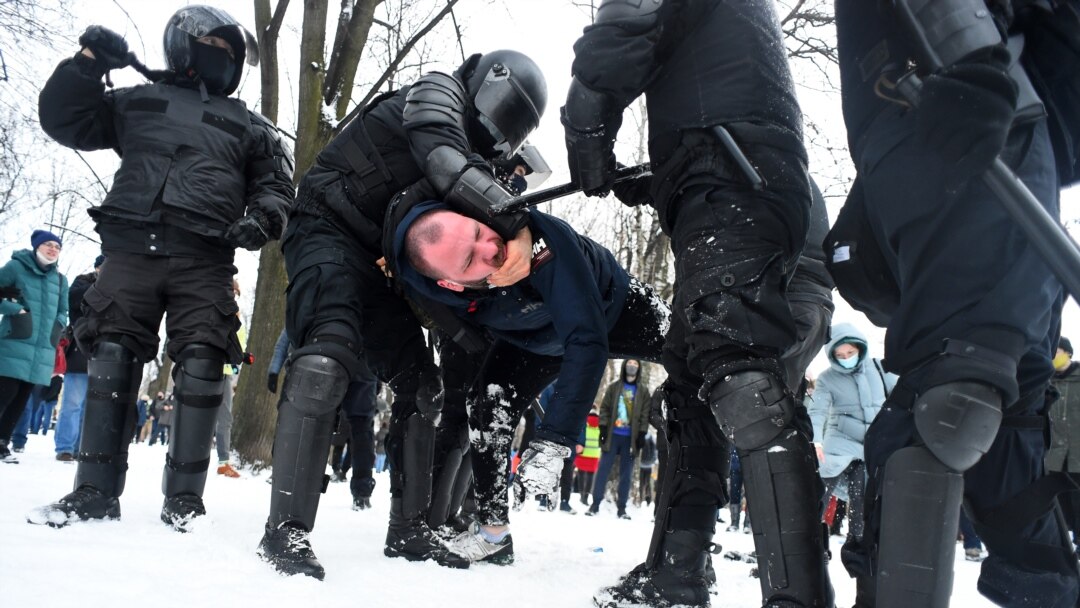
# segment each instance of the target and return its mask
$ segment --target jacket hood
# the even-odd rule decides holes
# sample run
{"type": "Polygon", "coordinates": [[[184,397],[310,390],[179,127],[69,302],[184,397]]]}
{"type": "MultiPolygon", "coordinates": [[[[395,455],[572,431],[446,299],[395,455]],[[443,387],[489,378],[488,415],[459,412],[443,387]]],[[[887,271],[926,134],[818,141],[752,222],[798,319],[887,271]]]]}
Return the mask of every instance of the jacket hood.
{"type": "Polygon", "coordinates": [[[848,323],[840,323],[832,327],[831,332],[832,338],[827,347],[827,357],[832,369],[842,373],[853,373],[860,368],[868,355],[868,343],[864,334],[853,325],[848,323]],[[838,363],[834,355],[834,349],[844,343],[849,343],[859,347],[859,365],[851,369],[845,368],[838,363]]]}
{"type": "MultiPolygon", "coordinates": [[[[410,265],[404,252],[405,236],[408,228],[423,214],[429,211],[444,209],[451,209],[447,204],[437,201],[425,201],[415,205],[403,215],[397,225],[390,227],[393,231],[391,267],[396,279],[402,282],[409,288],[426,298],[448,305],[461,304],[462,295],[439,286],[434,280],[422,275],[410,265]]],[[[392,221],[388,214],[387,222],[392,221]]]]}
{"type": "Polygon", "coordinates": [[[12,252],[12,259],[21,263],[30,271],[40,275],[45,275],[56,270],[58,265],[57,263],[50,264],[48,268],[43,270],[38,264],[34,252],[29,249],[24,249],[12,252]]]}

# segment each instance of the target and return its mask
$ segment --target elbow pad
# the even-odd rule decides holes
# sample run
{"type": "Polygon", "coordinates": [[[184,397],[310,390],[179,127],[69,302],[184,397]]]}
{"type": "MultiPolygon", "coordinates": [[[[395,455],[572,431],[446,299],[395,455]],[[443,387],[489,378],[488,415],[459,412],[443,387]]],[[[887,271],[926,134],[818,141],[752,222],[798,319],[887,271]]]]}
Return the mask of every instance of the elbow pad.
{"type": "Polygon", "coordinates": [[[429,182],[440,197],[458,211],[491,227],[505,240],[511,240],[527,222],[527,215],[523,213],[494,217],[489,210],[494,206],[513,197],[487,172],[478,166],[471,166],[464,154],[448,146],[439,146],[428,155],[425,171],[429,182]]]}

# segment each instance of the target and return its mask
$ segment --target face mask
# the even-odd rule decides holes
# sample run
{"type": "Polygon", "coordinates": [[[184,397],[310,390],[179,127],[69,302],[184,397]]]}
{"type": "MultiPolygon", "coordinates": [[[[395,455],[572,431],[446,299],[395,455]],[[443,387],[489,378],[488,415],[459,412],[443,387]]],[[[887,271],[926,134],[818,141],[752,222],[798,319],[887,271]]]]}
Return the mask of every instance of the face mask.
{"type": "Polygon", "coordinates": [[[195,51],[192,67],[205,85],[209,93],[220,94],[231,84],[235,71],[235,63],[226,49],[195,42],[193,46],[195,51]]]}
{"type": "Polygon", "coordinates": [[[1052,363],[1055,368],[1060,370],[1067,366],[1070,362],[1071,358],[1068,353],[1058,353],[1054,358],[1052,363]]]}
{"type": "Polygon", "coordinates": [[[836,358],[836,360],[843,368],[848,369],[854,369],[858,365],[859,361],[859,355],[855,355],[847,359],[836,358]]]}
{"type": "Polygon", "coordinates": [[[35,251],[35,256],[37,261],[42,267],[46,267],[55,263],[58,260],[50,260],[45,257],[39,252],[35,251]]]}
{"type": "Polygon", "coordinates": [[[625,370],[628,377],[636,377],[639,370],[639,366],[630,364],[626,366],[625,370]]]}

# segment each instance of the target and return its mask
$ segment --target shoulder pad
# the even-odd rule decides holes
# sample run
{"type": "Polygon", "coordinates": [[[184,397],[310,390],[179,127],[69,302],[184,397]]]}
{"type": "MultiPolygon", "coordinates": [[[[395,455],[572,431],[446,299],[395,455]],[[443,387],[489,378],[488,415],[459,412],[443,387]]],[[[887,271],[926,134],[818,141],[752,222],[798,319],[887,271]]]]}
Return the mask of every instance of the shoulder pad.
{"type": "Polygon", "coordinates": [[[268,145],[269,149],[264,152],[267,156],[281,160],[277,164],[277,170],[285,172],[291,177],[295,167],[294,159],[291,146],[286,142],[282,136],[284,132],[267,118],[259,113],[248,110],[251,123],[253,128],[265,134],[265,142],[264,146],[268,145]]]}
{"type": "Polygon", "coordinates": [[[657,12],[665,0],[603,0],[597,10],[594,23],[597,24],[635,18],[650,15],[657,12]]]}
{"type": "Polygon", "coordinates": [[[467,95],[461,82],[452,76],[437,72],[431,72],[423,76],[412,85],[407,93],[403,113],[403,123],[407,129],[410,124],[431,123],[443,123],[452,124],[462,129],[465,127],[465,111],[467,107],[467,95]]]}

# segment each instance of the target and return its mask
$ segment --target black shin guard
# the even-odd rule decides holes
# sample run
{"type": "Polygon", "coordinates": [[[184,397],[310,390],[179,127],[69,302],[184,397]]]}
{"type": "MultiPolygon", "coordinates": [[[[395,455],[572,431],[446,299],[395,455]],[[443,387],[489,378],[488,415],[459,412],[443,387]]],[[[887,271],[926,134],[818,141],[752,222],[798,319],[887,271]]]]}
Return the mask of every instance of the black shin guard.
{"type": "Polygon", "coordinates": [[[275,528],[286,522],[295,522],[308,531],[313,528],[320,498],[329,480],[325,471],[337,409],[344,398],[349,382],[349,375],[345,367],[334,360],[320,355],[310,354],[297,358],[290,368],[279,405],[277,426],[273,450],[273,471],[272,492],[268,527],[275,528]]]}
{"type": "Polygon", "coordinates": [[[167,497],[189,494],[201,497],[205,486],[217,416],[225,388],[223,369],[226,354],[218,349],[202,345],[190,345],[179,353],[174,371],[175,387],[175,410],[162,484],[163,494],[167,497]]]}
{"type": "Polygon", "coordinates": [[[431,504],[427,520],[430,527],[434,529],[446,523],[451,516],[455,515],[464,497],[465,481],[460,478],[471,475],[471,463],[466,462],[469,444],[467,428],[440,428],[437,432],[435,455],[433,461],[433,484],[431,504]]]}
{"type": "Polygon", "coordinates": [[[878,608],[921,606],[928,608],[942,608],[948,606],[952,591],[953,571],[959,514],[963,492],[963,476],[947,467],[926,448],[919,446],[900,449],[890,456],[885,465],[882,483],[882,505],[879,544],[876,595],[878,608]]]}
{"type": "Polygon", "coordinates": [[[826,568],[827,534],[825,526],[820,519],[820,505],[823,489],[817,470],[816,456],[810,443],[797,431],[789,430],[763,446],[750,450],[739,450],[747,496],[748,516],[752,523],[755,546],[758,556],[759,578],[766,604],[771,600],[790,600],[806,607],[833,607],[833,593],[826,568]]]}
{"type": "Polygon", "coordinates": [[[127,467],[128,447],[137,422],[136,400],[141,377],[141,365],[132,352],[119,344],[108,342],[98,342],[88,363],[88,380],[87,397],[83,417],[79,452],[77,458],[79,462],[74,484],[75,490],[85,484],[99,490],[108,497],[119,497],[123,492],[127,467]]]}
{"type": "Polygon", "coordinates": [[[391,472],[391,492],[393,497],[402,497],[397,509],[391,509],[391,525],[395,525],[395,520],[416,520],[425,517],[431,504],[432,488],[432,469],[434,452],[435,432],[435,425],[420,413],[413,413],[404,422],[404,435],[399,446],[395,446],[398,453],[396,461],[402,464],[391,472]]]}

